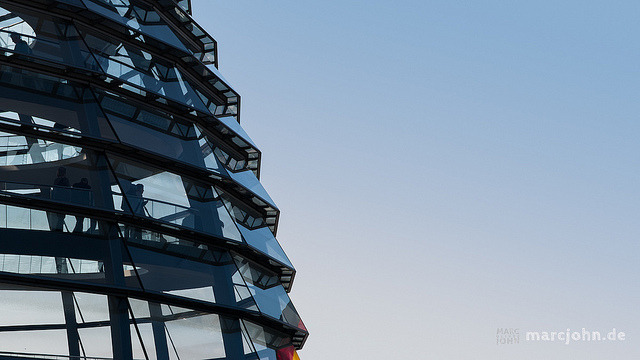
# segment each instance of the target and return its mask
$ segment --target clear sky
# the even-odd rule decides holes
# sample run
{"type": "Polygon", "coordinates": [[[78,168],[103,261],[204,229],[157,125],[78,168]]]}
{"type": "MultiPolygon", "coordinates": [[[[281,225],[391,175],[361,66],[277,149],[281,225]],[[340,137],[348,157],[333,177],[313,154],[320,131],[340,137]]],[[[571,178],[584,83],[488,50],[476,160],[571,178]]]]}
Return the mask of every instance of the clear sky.
{"type": "Polygon", "coordinates": [[[637,359],[640,355],[640,244],[640,101],[640,1],[428,1],[393,1],[193,0],[195,17],[219,42],[220,70],[242,96],[242,124],[263,152],[262,182],[282,211],[278,238],[298,271],[291,296],[312,335],[300,355],[303,360],[352,359],[472,359],[476,360],[637,359]],[[591,331],[625,331],[625,341],[592,343],[524,342],[524,331],[580,331],[583,327],[591,331]],[[496,328],[520,328],[520,345],[496,345],[496,328]]]}

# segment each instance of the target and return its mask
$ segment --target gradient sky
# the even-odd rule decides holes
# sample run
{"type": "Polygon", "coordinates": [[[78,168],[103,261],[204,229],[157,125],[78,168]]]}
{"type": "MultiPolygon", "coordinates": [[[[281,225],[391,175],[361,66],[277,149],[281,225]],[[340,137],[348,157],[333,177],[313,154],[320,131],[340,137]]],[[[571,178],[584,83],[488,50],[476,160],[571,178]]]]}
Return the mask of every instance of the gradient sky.
{"type": "Polygon", "coordinates": [[[303,360],[352,359],[472,359],[476,360],[637,359],[640,355],[640,244],[640,121],[640,44],[639,1],[393,1],[193,0],[195,17],[219,42],[220,70],[242,97],[242,125],[263,152],[261,180],[282,211],[278,238],[298,271],[291,296],[312,334],[300,354],[303,360]],[[615,328],[628,334],[624,343],[530,343],[496,346],[496,329],[505,327],[542,331],[589,330],[606,332],[615,328]]]}

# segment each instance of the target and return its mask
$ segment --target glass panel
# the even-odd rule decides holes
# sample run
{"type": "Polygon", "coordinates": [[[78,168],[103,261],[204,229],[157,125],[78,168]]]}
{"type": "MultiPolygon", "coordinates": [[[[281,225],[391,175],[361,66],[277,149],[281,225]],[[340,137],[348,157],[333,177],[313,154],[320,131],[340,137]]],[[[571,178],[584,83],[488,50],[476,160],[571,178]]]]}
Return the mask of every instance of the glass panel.
{"type": "Polygon", "coordinates": [[[23,355],[29,358],[49,358],[60,356],[78,358],[82,356],[111,356],[111,347],[109,321],[104,320],[108,310],[105,296],[44,289],[7,284],[0,284],[0,311],[4,314],[0,318],[0,343],[2,347],[0,355],[23,355]],[[99,321],[88,321],[89,318],[103,319],[99,321]]]}
{"type": "Polygon", "coordinates": [[[220,316],[213,314],[204,314],[194,311],[188,311],[167,305],[163,314],[166,320],[165,325],[173,346],[181,359],[213,359],[226,357],[223,334],[221,327],[220,316]]]}
{"type": "MultiPolygon", "coordinates": [[[[240,233],[217,194],[211,186],[198,183],[191,180],[172,173],[117,157],[111,156],[111,162],[129,205],[135,215],[147,217],[215,235],[236,241],[241,241],[240,233]]],[[[141,235],[125,232],[125,238],[138,237],[141,235]]],[[[114,191],[118,190],[114,186],[114,191]]]]}
{"type": "Polygon", "coordinates": [[[115,38],[107,37],[97,34],[90,33],[87,29],[80,27],[80,31],[90,49],[96,57],[102,68],[106,73],[123,81],[157,95],[162,96],[206,112],[208,111],[190,84],[185,80],[179,70],[170,63],[132,45],[118,42],[115,38]]]}
{"type": "Polygon", "coordinates": [[[284,359],[278,354],[279,350],[289,348],[291,345],[291,339],[285,335],[275,331],[253,323],[249,321],[242,320],[244,326],[253,346],[256,350],[260,360],[280,360],[284,359]]]}
{"type": "Polygon", "coordinates": [[[219,193],[220,193],[224,203],[237,224],[242,225],[250,229],[256,229],[265,225],[265,220],[263,216],[255,210],[240,201],[238,201],[222,190],[218,188],[219,193]]]}
{"type": "Polygon", "coordinates": [[[5,166],[10,165],[14,166],[27,165],[48,162],[54,162],[69,159],[77,158],[82,156],[82,148],[76,146],[59,143],[47,140],[37,139],[21,135],[0,131],[0,166],[5,166]]]}
{"type": "Polygon", "coordinates": [[[106,139],[114,142],[116,138],[97,104],[95,98],[89,89],[63,79],[12,68],[7,66],[0,66],[0,113],[0,122],[6,124],[28,126],[34,129],[45,131],[76,138],[80,135],[106,139]]]}
{"type": "MultiPolygon", "coordinates": [[[[109,210],[114,210],[114,204],[119,202],[111,192],[112,187],[117,187],[104,156],[84,149],[70,158],[37,164],[12,165],[0,166],[0,191],[15,196],[35,198],[87,207],[94,207],[109,210]]],[[[49,218],[50,230],[63,231],[66,217],[65,213],[50,213],[49,218]]],[[[29,156],[38,156],[40,160],[44,160],[44,156],[31,149],[35,146],[40,146],[42,139],[32,139],[26,141],[32,143],[29,156]]],[[[63,146],[63,154],[77,151],[79,148],[70,147],[65,150],[63,146]]],[[[119,209],[122,209],[122,205],[118,203],[119,209]]],[[[61,149],[53,149],[57,151],[61,149]]]]}
{"type": "MultiPolygon", "coordinates": [[[[107,243],[99,238],[74,237],[68,236],[42,237],[39,233],[19,232],[8,233],[3,231],[1,235],[5,240],[1,245],[2,251],[0,255],[0,272],[35,275],[45,277],[99,284],[112,283],[112,278],[107,276],[104,262],[107,258],[109,252],[107,243]]],[[[139,288],[140,284],[137,274],[143,272],[143,269],[134,269],[126,252],[123,256],[124,263],[122,269],[126,285],[130,287],[139,288]]],[[[94,321],[90,315],[87,321],[94,321]]],[[[94,319],[99,322],[105,319],[94,319]]]]}
{"type": "Polygon", "coordinates": [[[262,199],[266,201],[275,208],[277,207],[272,199],[257,178],[252,171],[248,170],[244,171],[235,173],[231,172],[230,175],[232,179],[240,184],[262,199]]]}
{"type": "MultiPolygon", "coordinates": [[[[217,359],[226,358],[225,345],[225,338],[230,336],[223,331],[220,316],[213,314],[208,314],[188,309],[137,300],[130,299],[131,308],[147,352],[150,358],[191,359],[217,359]]],[[[134,339],[133,341],[135,356],[144,358],[138,341],[134,339]]],[[[132,337],[138,338],[133,327],[132,326],[132,337]]]]}
{"type": "Polygon", "coordinates": [[[250,230],[241,224],[237,225],[245,241],[252,247],[274,259],[292,268],[293,266],[280,245],[268,227],[264,227],[253,230],[250,230]]]}
{"type": "Polygon", "coordinates": [[[111,333],[109,318],[108,298],[104,295],[74,292],[74,301],[76,305],[76,318],[80,327],[78,330],[81,343],[81,350],[84,355],[88,357],[97,357],[112,358],[111,333]]]}
{"type": "Polygon", "coordinates": [[[11,53],[32,56],[78,67],[98,71],[99,67],[95,59],[87,49],[73,25],[66,21],[58,18],[27,12],[20,8],[3,3],[3,8],[0,8],[0,47],[11,53]]]}
{"type": "Polygon", "coordinates": [[[205,168],[222,176],[229,176],[214,154],[206,141],[194,124],[176,118],[171,115],[140,104],[135,104],[120,96],[111,93],[98,91],[97,95],[103,108],[120,139],[124,143],[202,168],[205,168]]]}
{"type": "Polygon", "coordinates": [[[110,326],[106,325],[100,327],[82,328],[78,330],[83,352],[86,357],[91,357],[111,359],[113,356],[111,341],[111,331],[110,326]]]}
{"type": "MultiPolygon", "coordinates": [[[[39,230],[50,231],[48,216],[47,212],[43,211],[19,207],[7,205],[0,205],[0,227],[5,228],[18,229],[39,230]]],[[[69,224],[65,223],[65,228],[68,232],[69,224]]]]}
{"type": "Polygon", "coordinates": [[[244,159],[236,159],[220,148],[216,147],[209,143],[213,151],[219,162],[225,164],[226,168],[232,171],[236,171],[243,170],[247,168],[248,162],[244,159]]]}
{"type": "Polygon", "coordinates": [[[243,347],[244,359],[249,360],[259,360],[259,358],[253,344],[251,339],[244,325],[245,324],[240,324],[241,326],[241,330],[243,342],[243,347]]]}
{"type": "Polygon", "coordinates": [[[211,256],[218,261],[207,263],[203,263],[130,246],[129,249],[144,288],[150,290],[167,293],[194,299],[253,310],[257,310],[255,303],[251,297],[248,289],[237,269],[228,253],[217,253],[211,256]]]}
{"type": "Polygon", "coordinates": [[[177,0],[178,5],[183,9],[188,12],[190,13],[191,11],[191,1],[189,0],[177,0]]]}
{"type": "Polygon", "coordinates": [[[88,323],[109,321],[109,314],[108,299],[106,295],[76,292],[74,295],[74,299],[76,306],[77,317],[80,323],[88,323]]]}
{"type": "Polygon", "coordinates": [[[130,326],[132,351],[134,359],[154,359],[158,358],[156,354],[156,348],[154,344],[154,334],[152,324],[145,322],[145,319],[136,319],[135,324],[132,322],[130,326]]]}
{"type": "MultiPolygon", "coordinates": [[[[45,276],[53,274],[99,274],[104,272],[102,262],[93,260],[87,260],[46,256],[28,255],[0,254],[0,271],[4,272],[45,276]]],[[[104,275],[102,275],[102,281],[104,281],[104,275]]]]}
{"type": "MultiPolygon", "coordinates": [[[[7,284],[0,284],[0,307],[4,316],[0,316],[0,327],[4,327],[12,325],[54,324],[64,324],[65,320],[62,305],[62,300],[59,292],[51,291],[37,291],[30,288],[13,287],[7,284]]],[[[4,335],[4,331],[0,331],[0,336],[4,335]]],[[[0,342],[5,344],[4,340],[0,342]]]]}
{"type": "Polygon", "coordinates": [[[91,10],[129,27],[149,35],[184,51],[188,51],[184,45],[180,42],[169,26],[150,6],[135,0],[83,0],[86,7],[91,10]]]}
{"type": "MultiPolygon", "coordinates": [[[[247,142],[251,147],[258,148],[249,136],[240,125],[236,118],[232,116],[225,116],[216,118],[220,121],[234,132],[243,140],[247,142]]],[[[242,143],[238,142],[238,145],[242,146],[242,143]]]]}
{"type": "Polygon", "coordinates": [[[280,283],[278,276],[263,268],[258,265],[236,255],[234,258],[243,277],[250,290],[253,297],[262,313],[280,320],[306,331],[302,321],[285,290],[280,283]]]}
{"type": "MultiPolygon", "coordinates": [[[[53,214],[51,212],[21,207],[0,204],[0,228],[18,229],[33,230],[48,231],[52,230],[51,223],[53,214]]],[[[106,226],[103,222],[99,222],[95,219],[77,215],[75,216],[64,216],[62,230],[64,232],[85,233],[95,235],[106,233],[106,226]]]]}
{"type": "Polygon", "coordinates": [[[127,226],[131,227],[130,232],[135,232],[139,234],[138,236],[131,236],[126,239],[131,243],[147,249],[159,249],[163,252],[170,253],[181,256],[190,258],[195,260],[214,261],[219,261],[213,258],[213,252],[208,250],[208,246],[172,236],[141,228],[123,224],[119,224],[122,235],[126,232],[127,226]]]}
{"type": "Polygon", "coordinates": [[[0,355],[8,355],[39,354],[43,356],[69,356],[67,340],[67,334],[65,330],[33,330],[31,331],[20,331],[0,332],[0,341],[3,345],[0,355]]]}

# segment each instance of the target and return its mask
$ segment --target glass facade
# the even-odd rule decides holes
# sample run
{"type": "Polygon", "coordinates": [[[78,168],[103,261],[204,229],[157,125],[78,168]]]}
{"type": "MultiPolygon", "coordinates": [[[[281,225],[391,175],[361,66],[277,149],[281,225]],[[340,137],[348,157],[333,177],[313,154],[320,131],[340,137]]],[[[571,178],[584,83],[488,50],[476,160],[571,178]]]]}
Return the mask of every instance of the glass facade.
{"type": "Polygon", "coordinates": [[[309,334],[288,295],[295,275],[294,267],[276,239],[279,209],[259,181],[261,153],[239,124],[240,96],[230,87],[217,68],[217,42],[191,19],[190,0],[0,0],[0,313],[0,359],[225,359],[294,360],[309,334]]]}

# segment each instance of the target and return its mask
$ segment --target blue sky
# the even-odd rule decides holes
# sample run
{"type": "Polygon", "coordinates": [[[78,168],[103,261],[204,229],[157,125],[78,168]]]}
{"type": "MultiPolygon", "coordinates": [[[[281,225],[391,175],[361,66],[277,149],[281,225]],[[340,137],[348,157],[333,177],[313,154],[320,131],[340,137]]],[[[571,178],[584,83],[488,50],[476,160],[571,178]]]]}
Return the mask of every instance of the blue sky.
{"type": "Polygon", "coordinates": [[[630,359],[640,356],[639,268],[640,160],[639,134],[640,60],[638,2],[518,1],[227,1],[193,0],[195,17],[219,42],[220,70],[242,96],[242,125],[263,152],[262,182],[282,211],[278,238],[298,271],[291,296],[312,334],[300,355],[304,360],[359,359],[630,359]],[[545,331],[588,328],[605,332],[614,327],[628,334],[624,343],[524,343],[497,347],[494,336],[498,327],[545,331]]]}

